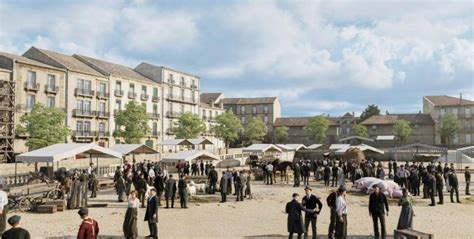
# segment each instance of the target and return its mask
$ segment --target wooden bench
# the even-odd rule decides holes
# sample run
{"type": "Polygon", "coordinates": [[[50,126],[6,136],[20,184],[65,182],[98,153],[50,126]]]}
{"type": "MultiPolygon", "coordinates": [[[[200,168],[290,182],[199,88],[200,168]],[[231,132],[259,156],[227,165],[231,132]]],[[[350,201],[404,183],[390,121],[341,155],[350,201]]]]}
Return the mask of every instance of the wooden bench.
{"type": "Polygon", "coordinates": [[[394,230],[394,238],[397,239],[434,239],[434,235],[426,233],[420,232],[420,231],[405,229],[401,229],[403,230],[394,230]]]}

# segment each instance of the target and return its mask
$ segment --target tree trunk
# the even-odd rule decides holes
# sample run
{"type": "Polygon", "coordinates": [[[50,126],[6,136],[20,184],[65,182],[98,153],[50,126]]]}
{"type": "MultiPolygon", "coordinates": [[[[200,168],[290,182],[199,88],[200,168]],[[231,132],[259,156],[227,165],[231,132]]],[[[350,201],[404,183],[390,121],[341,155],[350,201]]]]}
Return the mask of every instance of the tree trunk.
{"type": "Polygon", "coordinates": [[[228,153],[229,144],[231,143],[227,142],[225,143],[226,153],[227,155],[228,153]]]}

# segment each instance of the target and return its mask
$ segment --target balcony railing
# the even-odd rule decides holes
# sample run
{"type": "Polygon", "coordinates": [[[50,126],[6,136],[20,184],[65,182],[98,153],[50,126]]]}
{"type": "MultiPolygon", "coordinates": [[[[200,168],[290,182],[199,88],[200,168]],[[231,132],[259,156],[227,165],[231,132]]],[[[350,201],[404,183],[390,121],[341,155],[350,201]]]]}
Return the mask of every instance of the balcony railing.
{"type": "Polygon", "coordinates": [[[75,96],[79,96],[92,97],[94,96],[94,91],[89,89],[87,89],[75,88],[75,96]]]}
{"type": "Polygon", "coordinates": [[[174,135],[175,134],[172,128],[168,128],[166,131],[166,134],[170,135],[174,135]]]}
{"type": "Polygon", "coordinates": [[[97,111],[96,114],[97,118],[108,118],[110,117],[110,113],[106,111],[97,111]]]}
{"type": "Polygon", "coordinates": [[[152,101],[156,103],[159,102],[160,98],[159,96],[153,96],[152,99],[152,101]]]}
{"type": "Polygon", "coordinates": [[[149,99],[149,95],[147,94],[141,94],[140,98],[141,98],[142,101],[147,101],[149,99]]]}
{"type": "Polygon", "coordinates": [[[197,85],[193,84],[191,84],[190,87],[194,89],[197,89],[198,88],[197,85]]]}
{"type": "Polygon", "coordinates": [[[180,86],[185,87],[186,87],[186,83],[184,82],[180,82],[180,86]]]}
{"type": "Polygon", "coordinates": [[[97,98],[108,99],[110,95],[108,92],[98,91],[96,93],[97,98]]]}
{"type": "Polygon", "coordinates": [[[123,90],[118,90],[117,88],[114,92],[114,94],[116,97],[120,97],[123,96],[123,90]]]}
{"type": "Polygon", "coordinates": [[[175,84],[175,80],[171,79],[168,79],[168,83],[173,84],[175,84]]]}
{"type": "Polygon", "coordinates": [[[152,137],[159,137],[160,136],[160,132],[159,131],[155,131],[153,132],[152,133],[152,137]]]}
{"type": "Polygon", "coordinates": [[[73,110],[73,116],[78,117],[89,117],[91,118],[95,116],[95,112],[91,110],[74,109],[73,110]]]}
{"type": "Polygon", "coordinates": [[[167,111],[166,114],[167,117],[171,118],[175,118],[179,116],[180,114],[179,112],[171,111],[167,111]]]}
{"type": "Polygon", "coordinates": [[[135,99],[137,97],[137,93],[133,92],[128,92],[128,98],[131,99],[135,99]]]}
{"type": "Polygon", "coordinates": [[[93,131],[84,131],[86,130],[79,131],[75,130],[73,131],[72,132],[72,136],[78,138],[76,137],[90,138],[94,138],[95,136],[95,132],[93,131]]]}
{"type": "Polygon", "coordinates": [[[181,96],[171,95],[173,94],[168,94],[167,96],[168,100],[171,100],[180,102],[191,103],[195,104],[196,103],[194,98],[181,96]]]}
{"type": "Polygon", "coordinates": [[[24,85],[24,89],[27,91],[38,91],[40,87],[40,84],[39,83],[35,83],[25,82],[24,85]]]}
{"type": "Polygon", "coordinates": [[[57,94],[59,90],[59,86],[51,85],[45,85],[45,93],[48,93],[57,94]]]}
{"type": "Polygon", "coordinates": [[[106,131],[97,131],[96,134],[98,138],[103,138],[110,137],[110,132],[106,131]]]}
{"type": "Polygon", "coordinates": [[[158,120],[160,118],[160,114],[156,113],[147,113],[147,115],[149,119],[153,119],[158,120]]]}

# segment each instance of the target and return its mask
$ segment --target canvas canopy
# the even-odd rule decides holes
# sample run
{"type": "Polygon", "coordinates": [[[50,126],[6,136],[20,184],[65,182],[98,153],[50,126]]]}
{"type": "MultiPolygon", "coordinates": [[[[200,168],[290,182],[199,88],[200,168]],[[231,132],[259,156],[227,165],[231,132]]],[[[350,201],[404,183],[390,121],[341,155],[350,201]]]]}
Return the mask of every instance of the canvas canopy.
{"type": "Polygon", "coordinates": [[[395,140],[395,136],[393,135],[380,135],[376,137],[377,142],[378,141],[382,141],[387,140],[385,141],[395,140]]]}
{"type": "Polygon", "coordinates": [[[309,149],[313,150],[318,148],[322,146],[324,144],[313,144],[307,147],[307,149],[309,149]]]}
{"type": "Polygon", "coordinates": [[[16,161],[20,162],[29,163],[34,163],[38,162],[51,163],[58,162],[65,159],[73,157],[80,154],[90,156],[99,157],[103,157],[122,158],[122,154],[113,150],[91,143],[92,144],[57,144],[46,147],[36,150],[21,154],[16,157],[16,161]]]}
{"type": "Polygon", "coordinates": [[[184,162],[190,162],[194,160],[219,160],[219,157],[213,154],[203,150],[186,150],[188,151],[183,151],[169,155],[163,158],[161,161],[166,163],[171,162],[169,163],[175,162],[175,163],[179,161],[184,162]]]}
{"type": "Polygon", "coordinates": [[[335,150],[346,149],[350,147],[350,144],[331,144],[329,148],[329,150],[335,150]]]}
{"type": "Polygon", "coordinates": [[[345,142],[353,140],[365,141],[369,141],[370,142],[374,141],[373,139],[359,136],[351,136],[343,138],[342,138],[337,141],[341,142],[345,142]]]}
{"type": "Polygon", "coordinates": [[[278,147],[276,145],[270,144],[253,144],[247,147],[242,150],[243,152],[256,153],[264,153],[268,151],[272,152],[282,152],[282,150],[278,147]]]}
{"type": "Polygon", "coordinates": [[[378,149],[374,147],[364,144],[359,144],[361,145],[351,146],[346,148],[342,148],[338,150],[335,151],[336,154],[341,154],[341,155],[345,153],[349,148],[356,148],[363,152],[369,151],[374,153],[383,154],[384,154],[384,151],[378,149]]]}
{"type": "Polygon", "coordinates": [[[155,154],[159,153],[159,152],[151,148],[146,145],[142,144],[117,144],[109,148],[112,150],[121,153],[122,155],[137,154],[155,154]]]}
{"type": "Polygon", "coordinates": [[[188,141],[192,143],[194,145],[198,145],[213,144],[209,139],[205,138],[196,138],[194,139],[188,139],[188,141]]]}
{"type": "Polygon", "coordinates": [[[286,151],[298,151],[302,149],[307,149],[307,147],[305,145],[301,144],[277,144],[277,146],[286,151]]]}
{"type": "Polygon", "coordinates": [[[165,139],[167,140],[163,140],[160,144],[161,145],[175,146],[182,145],[187,145],[191,146],[194,144],[188,140],[184,139],[165,139]]]}

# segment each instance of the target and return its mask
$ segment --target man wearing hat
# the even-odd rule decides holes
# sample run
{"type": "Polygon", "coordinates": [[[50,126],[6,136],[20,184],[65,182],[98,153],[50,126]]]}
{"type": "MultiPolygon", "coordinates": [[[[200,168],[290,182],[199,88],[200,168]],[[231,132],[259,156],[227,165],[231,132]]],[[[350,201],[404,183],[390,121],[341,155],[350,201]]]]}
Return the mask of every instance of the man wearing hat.
{"type": "Polygon", "coordinates": [[[346,188],[344,187],[340,187],[337,192],[336,205],[336,211],[337,217],[335,229],[335,235],[337,239],[342,238],[346,238],[347,236],[347,214],[348,212],[345,198],[346,192],[346,188]]]}
{"type": "Polygon", "coordinates": [[[380,220],[381,228],[381,235],[383,239],[387,238],[386,237],[385,216],[386,214],[388,217],[389,208],[387,200],[384,194],[380,192],[380,189],[378,185],[374,185],[373,188],[374,192],[370,195],[369,200],[369,213],[373,220],[374,232],[375,238],[378,239],[380,236],[379,230],[378,223],[380,220]]]}
{"type": "Polygon", "coordinates": [[[82,207],[81,207],[78,212],[78,213],[82,220],[83,220],[78,233],[77,238],[78,239],[95,239],[98,237],[99,229],[97,221],[89,217],[89,215],[88,208],[82,207]]]}
{"type": "Polygon", "coordinates": [[[304,238],[306,239],[308,235],[308,228],[310,223],[311,223],[312,231],[312,238],[315,239],[317,238],[316,227],[317,218],[317,214],[319,214],[323,206],[319,198],[312,194],[311,195],[312,190],[309,186],[305,186],[305,195],[302,200],[302,206],[308,209],[314,210],[316,212],[314,213],[305,213],[305,217],[304,219],[305,225],[305,229],[304,238]]]}
{"type": "Polygon", "coordinates": [[[471,174],[469,170],[469,166],[467,166],[466,165],[464,175],[465,177],[466,187],[465,191],[465,195],[471,195],[469,191],[471,176],[471,174]]]}
{"type": "Polygon", "coordinates": [[[4,239],[30,239],[30,235],[28,231],[20,227],[20,223],[21,217],[17,215],[14,215],[8,219],[8,223],[13,227],[3,233],[1,238],[4,239]]]}
{"type": "Polygon", "coordinates": [[[302,206],[302,204],[298,202],[299,196],[299,194],[293,192],[292,197],[292,201],[288,202],[286,205],[285,211],[288,215],[287,223],[287,227],[289,235],[289,239],[293,239],[293,235],[295,232],[298,236],[298,239],[301,239],[301,235],[305,232],[303,225],[301,214],[301,211],[304,211],[308,213],[313,213],[316,211],[308,209],[302,206]]]}

